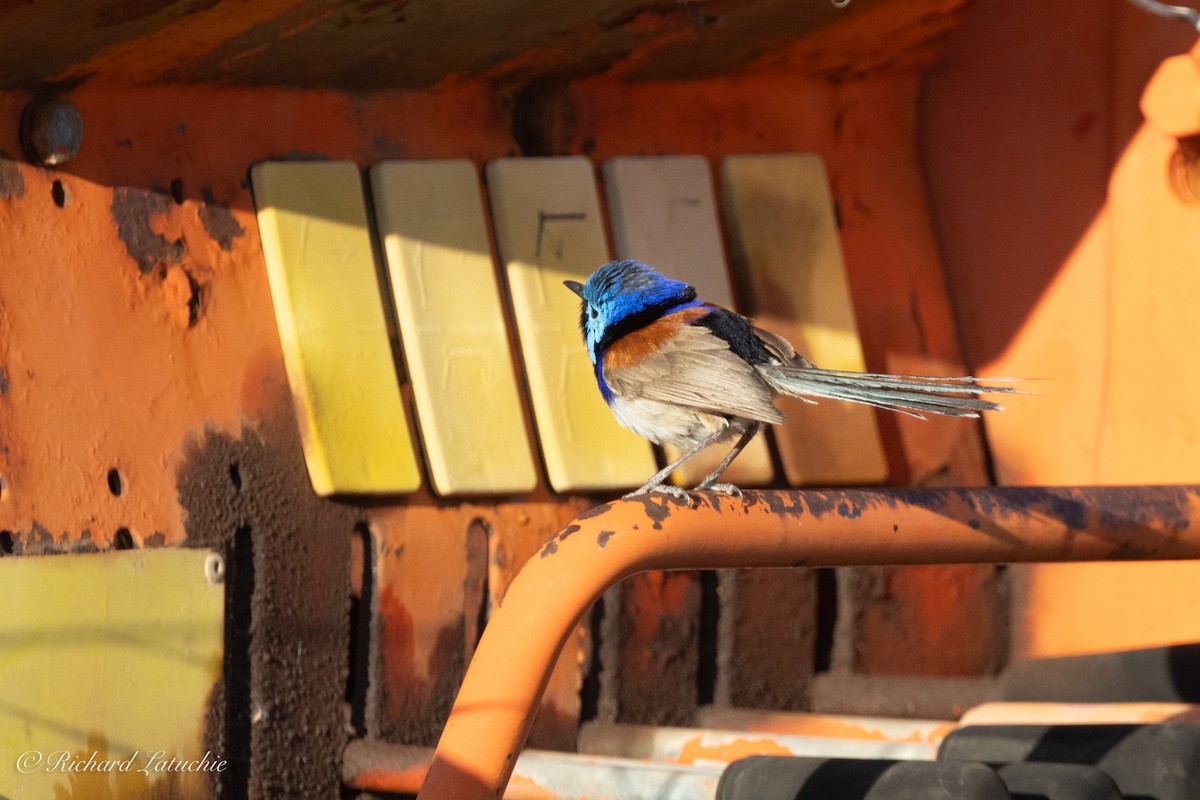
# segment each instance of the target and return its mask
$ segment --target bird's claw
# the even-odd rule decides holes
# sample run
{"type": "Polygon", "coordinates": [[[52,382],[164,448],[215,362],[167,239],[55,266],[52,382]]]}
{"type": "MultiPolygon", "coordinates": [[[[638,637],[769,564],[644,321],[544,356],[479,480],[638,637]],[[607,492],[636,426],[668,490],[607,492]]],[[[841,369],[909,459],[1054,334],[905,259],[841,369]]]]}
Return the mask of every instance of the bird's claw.
{"type": "Polygon", "coordinates": [[[698,487],[704,490],[716,492],[729,495],[739,500],[744,500],[744,496],[742,490],[732,483],[714,483],[707,486],[698,487]]]}
{"type": "Polygon", "coordinates": [[[677,486],[660,484],[652,487],[643,487],[623,496],[623,499],[631,499],[652,493],[658,493],[665,494],[686,505],[690,508],[695,505],[695,499],[686,489],[677,486]]]}

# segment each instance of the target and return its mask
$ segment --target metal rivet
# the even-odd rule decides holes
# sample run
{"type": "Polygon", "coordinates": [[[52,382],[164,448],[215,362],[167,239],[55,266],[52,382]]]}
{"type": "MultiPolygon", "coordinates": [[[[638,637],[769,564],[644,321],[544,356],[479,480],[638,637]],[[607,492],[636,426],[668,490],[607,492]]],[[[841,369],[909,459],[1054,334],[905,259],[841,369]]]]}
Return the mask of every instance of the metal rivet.
{"type": "Polygon", "coordinates": [[[22,114],[20,136],[22,148],[27,159],[34,163],[49,166],[65,163],[77,154],[82,142],[83,122],[78,109],[65,97],[50,95],[42,95],[34,98],[26,105],[22,114]]]}
{"type": "Polygon", "coordinates": [[[223,558],[220,554],[212,553],[206,559],[204,568],[205,570],[205,575],[209,583],[214,585],[223,584],[225,577],[225,563],[223,558]]]}

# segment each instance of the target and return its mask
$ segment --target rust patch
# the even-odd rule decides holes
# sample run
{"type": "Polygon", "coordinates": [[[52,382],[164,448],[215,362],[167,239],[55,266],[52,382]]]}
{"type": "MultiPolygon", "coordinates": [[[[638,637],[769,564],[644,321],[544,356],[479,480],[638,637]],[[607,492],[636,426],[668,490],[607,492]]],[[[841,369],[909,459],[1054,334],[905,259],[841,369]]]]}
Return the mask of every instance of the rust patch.
{"type": "Polygon", "coordinates": [[[607,513],[612,507],[612,503],[604,503],[590,508],[577,515],[576,519],[583,520],[588,519],[607,513]]]}
{"type": "Polygon", "coordinates": [[[672,512],[672,505],[682,508],[690,507],[688,501],[679,501],[669,495],[652,495],[648,494],[635,498],[643,504],[645,515],[652,520],[654,530],[662,530],[662,522],[669,518],[672,512]]]}
{"type": "Polygon", "coordinates": [[[170,197],[164,194],[125,187],[113,188],[111,211],[119,236],[131,258],[136,262],[139,270],[144,275],[150,274],[158,264],[174,264],[181,260],[187,248],[181,240],[170,241],[152,228],[152,217],[168,213],[172,203],[170,197]]]}
{"type": "Polygon", "coordinates": [[[386,712],[382,720],[381,735],[386,739],[412,745],[431,746],[435,744],[448,717],[465,666],[464,645],[465,628],[461,618],[456,626],[443,627],[437,635],[436,643],[429,652],[424,672],[433,678],[427,681],[417,675],[416,652],[413,616],[385,585],[381,590],[379,599],[381,623],[380,638],[381,659],[387,664],[388,678],[381,688],[386,712]]]}
{"type": "Polygon", "coordinates": [[[233,565],[226,582],[227,611],[242,608],[237,617],[227,614],[225,695],[229,706],[208,717],[204,746],[243,757],[228,772],[245,782],[230,789],[226,796],[335,797],[340,790],[340,756],[347,739],[344,705],[348,678],[350,599],[350,539],[359,520],[357,511],[319,498],[311,490],[291,408],[283,397],[278,411],[238,440],[214,431],[188,445],[177,482],[179,501],[185,512],[185,545],[225,551],[227,565],[233,565]],[[235,486],[230,467],[236,463],[241,486],[235,486]],[[243,692],[234,691],[234,681],[248,679],[243,692]],[[249,602],[235,602],[238,592],[249,592],[249,602]]]}
{"type": "Polygon", "coordinates": [[[815,661],[817,586],[813,570],[785,568],[768,568],[752,570],[721,570],[718,574],[721,596],[717,661],[718,667],[715,703],[719,705],[750,708],[799,710],[808,709],[815,661]]]}
{"type": "Polygon", "coordinates": [[[222,250],[229,251],[233,250],[233,239],[245,235],[245,231],[227,206],[217,203],[211,189],[206,187],[202,193],[204,204],[198,209],[198,216],[209,236],[218,243],[222,250]]]}
{"type": "Polygon", "coordinates": [[[0,200],[22,198],[25,192],[25,182],[22,172],[16,163],[7,159],[0,159],[0,200]]]}
{"type": "Polygon", "coordinates": [[[605,679],[615,683],[616,719],[622,722],[665,725],[691,725],[698,703],[697,686],[700,652],[699,642],[701,591],[695,571],[673,572],[655,571],[634,576],[621,584],[618,612],[618,630],[609,630],[609,634],[617,634],[613,652],[604,654],[615,667],[615,674],[605,679]]]}

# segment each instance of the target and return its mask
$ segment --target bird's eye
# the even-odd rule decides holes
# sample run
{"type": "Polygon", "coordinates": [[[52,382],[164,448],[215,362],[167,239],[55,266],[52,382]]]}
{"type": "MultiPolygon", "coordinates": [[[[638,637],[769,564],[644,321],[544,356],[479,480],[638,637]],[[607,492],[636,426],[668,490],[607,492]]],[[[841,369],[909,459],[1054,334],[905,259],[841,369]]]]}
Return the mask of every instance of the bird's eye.
{"type": "Polygon", "coordinates": [[[589,307],[589,314],[592,319],[596,319],[598,316],[598,310],[594,307],[589,307]]]}

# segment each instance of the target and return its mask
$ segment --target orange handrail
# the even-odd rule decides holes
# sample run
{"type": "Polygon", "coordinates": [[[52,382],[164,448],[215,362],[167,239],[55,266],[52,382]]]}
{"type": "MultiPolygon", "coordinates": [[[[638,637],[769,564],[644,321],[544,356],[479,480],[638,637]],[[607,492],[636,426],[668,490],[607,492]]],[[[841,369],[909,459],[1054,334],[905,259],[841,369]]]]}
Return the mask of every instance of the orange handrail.
{"type": "Polygon", "coordinates": [[[486,800],[502,796],[558,653],[585,611],[608,587],[637,572],[658,569],[1113,560],[1200,559],[1200,495],[1200,486],[1150,487],[925,489],[747,492],[741,502],[715,493],[693,494],[694,507],[662,495],[608,503],[585,512],[546,543],[522,569],[486,627],[438,745],[418,800],[486,800]]]}

